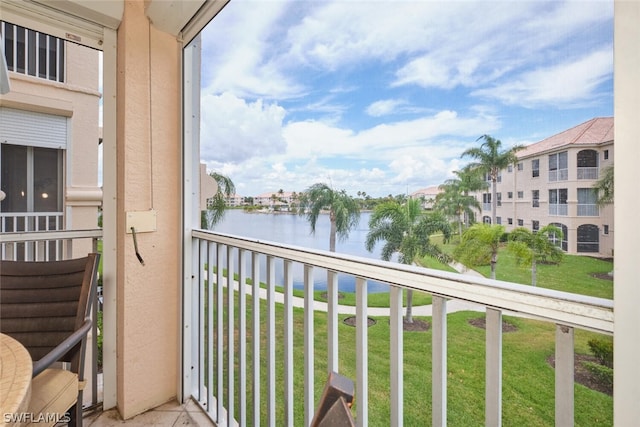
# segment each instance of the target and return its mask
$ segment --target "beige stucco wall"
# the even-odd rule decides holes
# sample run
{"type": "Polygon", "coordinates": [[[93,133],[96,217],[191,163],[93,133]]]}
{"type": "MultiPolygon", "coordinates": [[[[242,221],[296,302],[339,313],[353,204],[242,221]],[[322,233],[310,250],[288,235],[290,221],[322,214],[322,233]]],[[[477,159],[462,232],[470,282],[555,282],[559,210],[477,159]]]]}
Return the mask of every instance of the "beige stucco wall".
{"type": "Polygon", "coordinates": [[[175,38],[153,28],[144,14],[144,2],[126,2],[123,20],[117,34],[117,148],[118,152],[117,231],[117,408],[125,419],[161,404],[176,396],[179,375],[178,358],[180,352],[179,331],[180,278],[179,271],[181,255],[180,224],[180,183],[181,141],[179,129],[181,105],[180,74],[180,47],[175,38]],[[138,234],[138,247],[146,264],[141,266],[136,257],[131,234],[126,233],[126,212],[146,211],[151,209],[157,213],[156,231],[138,234]]]}

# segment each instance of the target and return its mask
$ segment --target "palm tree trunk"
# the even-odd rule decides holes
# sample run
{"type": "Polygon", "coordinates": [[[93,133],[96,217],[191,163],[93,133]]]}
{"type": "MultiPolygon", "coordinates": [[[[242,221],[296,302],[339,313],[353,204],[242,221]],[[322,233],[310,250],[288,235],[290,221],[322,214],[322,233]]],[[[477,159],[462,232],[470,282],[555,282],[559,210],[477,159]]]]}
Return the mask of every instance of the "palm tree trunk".
{"type": "Polygon", "coordinates": [[[329,244],[330,248],[329,247],[330,252],[335,252],[336,246],[336,241],[337,227],[335,218],[333,214],[334,213],[330,213],[330,240],[329,244]]]}
{"type": "Polygon", "coordinates": [[[532,286],[537,286],[537,266],[535,258],[534,258],[532,262],[532,286]]]}
{"type": "Polygon", "coordinates": [[[497,257],[497,253],[492,253],[490,264],[491,268],[491,279],[496,279],[496,275],[495,270],[496,272],[497,257]]]}
{"type": "Polygon", "coordinates": [[[407,289],[407,299],[406,316],[405,316],[407,323],[413,323],[412,312],[412,308],[413,290],[407,289]]]}

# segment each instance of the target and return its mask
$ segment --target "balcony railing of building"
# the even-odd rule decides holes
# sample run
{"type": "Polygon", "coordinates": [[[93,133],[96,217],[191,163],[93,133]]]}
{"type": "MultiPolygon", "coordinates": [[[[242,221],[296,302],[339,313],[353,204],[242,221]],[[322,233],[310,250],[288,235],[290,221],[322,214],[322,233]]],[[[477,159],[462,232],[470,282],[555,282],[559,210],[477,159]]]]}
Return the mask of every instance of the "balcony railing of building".
{"type": "Polygon", "coordinates": [[[186,282],[185,329],[191,331],[191,345],[185,348],[185,359],[192,361],[186,377],[194,397],[218,425],[276,425],[276,412],[280,425],[294,425],[294,403],[301,398],[304,425],[310,424],[314,411],[316,386],[314,376],[316,363],[330,371],[338,371],[340,354],[355,353],[355,404],[357,425],[369,425],[369,365],[367,287],[369,281],[386,283],[390,286],[389,335],[390,359],[389,363],[390,405],[389,420],[375,420],[387,425],[403,426],[404,397],[403,376],[404,356],[402,290],[409,289],[430,293],[432,297],[432,425],[446,425],[447,413],[447,396],[447,300],[461,300],[477,304],[486,310],[485,425],[502,425],[502,316],[505,312],[545,320],[556,324],[555,364],[555,425],[574,425],[574,328],[613,334],[613,301],[387,262],[255,240],[194,229],[192,234],[191,281],[186,282]],[[338,347],[337,272],[355,278],[356,320],[355,341],[348,348],[338,347]],[[314,324],[314,272],[327,273],[326,327],[317,328],[314,324]],[[293,270],[303,271],[304,301],[303,322],[294,323],[293,270]],[[326,353],[316,354],[314,339],[321,332],[327,335],[326,353]],[[294,378],[304,378],[304,391],[294,391],[294,378]],[[294,365],[294,348],[302,348],[304,359],[294,365]],[[235,292],[228,292],[228,277],[234,277],[235,292]],[[262,298],[249,298],[260,293],[262,298]]]}
{"type": "Polygon", "coordinates": [[[599,208],[597,204],[577,204],[577,216],[592,216],[596,217],[599,216],[599,208]]]}
{"type": "Polygon", "coordinates": [[[577,179],[582,180],[597,180],[599,176],[599,168],[597,167],[578,167],[577,170],[577,179]]]}
{"type": "Polygon", "coordinates": [[[484,211],[491,211],[492,209],[492,204],[490,203],[484,203],[483,201],[482,206],[484,211]]]}
{"type": "Polygon", "coordinates": [[[549,215],[556,216],[567,216],[568,214],[568,205],[566,204],[549,204],[549,215]]]}
{"type": "MultiPolygon", "coordinates": [[[[52,261],[72,258],[73,250],[75,245],[89,241],[93,252],[98,252],[98,241],[102,238],[103,232],[101,228],[93,230],[68,230],[24,232],[0,232],[0,252],[4,260],[52,261]],[[16,257],[16,248],[33,248],[35,256],[26,258],[16,257]],[[57,250],[46,250],[50,246],[57,250]]],[[[89,379],[88,383],[84,390],[84,408],[88,410],[100,407],[102,400],[101,391],[99,385],[98,365],[99,355],[98,342],[97,338],[99,333],[97,321],[98,313],[102,311],[102,289],[100,278],[98,288],[93,304],[91,316],[94,320],[90,338],[91,348],[87,350],[85,366],[85,378],[89,379]]],[[[39,214],[44,216],[51,215],[57,218],[56,214],[39,214]]]]}
{"type": "Polygon", "coordinates": [[[551,182],[560,181],[564,181],[568,180],[568,169],[563,169],[549,170],[549,176],[548,180],[551,182]]]}
{"type": "MultiPolygon", "coordinates": [[[[0,233],[23,233],[45,231],[55,231],[63,229],[63,212],[22,212],[8,213],[4,212],[0,214],[0,233]]],[[[28,240],[3,244],[1,248],[0,255],[2,259],[21,260],[39,260],[62,259],[64,239],[53,239],[51,240],[28,240]]]]}

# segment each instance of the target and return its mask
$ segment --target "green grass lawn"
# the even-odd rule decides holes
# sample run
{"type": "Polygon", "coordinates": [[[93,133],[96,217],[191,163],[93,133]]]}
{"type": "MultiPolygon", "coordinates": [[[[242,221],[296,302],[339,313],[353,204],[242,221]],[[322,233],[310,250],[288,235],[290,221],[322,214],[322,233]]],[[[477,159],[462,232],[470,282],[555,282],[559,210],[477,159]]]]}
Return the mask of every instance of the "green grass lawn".
{"type": "MultiPolygon", "coordinates": [[[[503,334],[503,426],[546,426],[554,424],[554,371],[546,359],[554,353],[554,324],[505,316],[506,321],[516,326],[518,330],[503,334]]],[[[469,320],[485,315],[477,312],[459,312],[448,315],[448,426],[478,426],[484,424],[484,391],[485,331],[468,324],[469,320]]],[[[431,425],[431,332],[404,332],[404,424],[408,426],[431,425]]],[[[389,329],[388,318],[380,317],[376,324],[368,329],[369,353],[369,426],[389,426],[390,401],[389,374],[389,329]]],[[[612,397],[575,384],[575,426],[613,425],[613,402],[612,397]]],[[[304,356],[303,310],[294,308],[294,425],[302,425],[304,384],[303,370],[304,356]]],[[[326,355],[326,313],[316,312],[314,316],[315,374],[315,400],[319,398],[327,378],[326,355]]],[[[276,387],[277,425],[284,425],[283,306],[276,305],[277,338],[276,387]]],[[[339,323],[340,373],[356,381],[355,328],[339,323]]],[[[576,330],[575,345],[577,353],[589,353],[587,341],[598,334],[576,330]]],[[[263,331],[261,358],[261,398],[266,400],[266,339],[263,331]]],[[[266,304],[263,300],[261,304],[261,328],[265,328],[266,304]]],[[[262,418],[266,423],[266,401],[263,401],[262,418]]],[[[431,318],[419,318],[430,322],[431,318]]]]}

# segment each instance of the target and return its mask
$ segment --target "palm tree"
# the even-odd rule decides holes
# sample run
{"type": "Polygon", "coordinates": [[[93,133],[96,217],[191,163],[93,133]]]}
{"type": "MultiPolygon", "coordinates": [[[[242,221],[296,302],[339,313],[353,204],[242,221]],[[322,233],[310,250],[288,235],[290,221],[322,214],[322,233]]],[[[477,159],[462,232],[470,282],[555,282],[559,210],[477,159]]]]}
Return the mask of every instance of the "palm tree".
{"type": "MultiPolygon", "coordinates": [[[[464,196],[469,196],[471,193],[487,189],[488,185],[481,171],[473,168],[468,165],[459,170],[454,172],[460,182],[460,188],[462,191],[464,196]]],[[[465,226],[469,226],[472,221],[473,223],[474,213],[470,212],[471,213],[465,213],[465,226]]],[[[477,209],[480,211],[480,206],[478,203],[477,209]]]]}
{"type": "Polygon", "coordinates": [[[473,208],[480,209],[480,205],[477,199],[471,195],[465,194],[462,181],[458,179],[450,179],[438,187],[442,192],[437,195],[435,200],[434,209],[450,217],[455,217],[458,223],[458,235],[462,236],[462,226],[464,219],[473,217],[473,208]]]}
{"type": "Polygon", "coordinates": [[[522,145],[517,145],[507,150],[501,150],[502,142],[488,135],[484,135],[477,139],[483,139],[484,141],[480,147],[471,148],[464,151],[461,156],[463,158],[467,156],[475,159],[475,162],[470,163],[469,167],[480,171],[489,174],[492,184],[492,194],[491,198],[492,206],[492,224],[496,223],[497,195],[497,182],[500,171],[517,162],[516,152],[524,148],[522,145]]]}
{"type": "Polygon", "coordinates": [[[335,253],[336,237],[342,241],[346,239],[350,231],[357,226],[360,218],[360,209],[357,202],[343,190],[337,191],[323,183],[317,183],[309,187],[300,198],[300,213],[305,215],[311,226],[311,232],[315,233],[317,221],[321,212],[328,209],[330,222],[329,250],[335,253]]]}
{"type": "MultiPolygon", "coordinates": [[[[451,230],[448,222],[444,216],[437,212],[427,213],[422,210],[420,199],[408,199],[403,205],[394,200],[385,202],[375,207],[369,221],[369,230],[365,242],[366,249],[370,252],[374,249],[376,242],[385,241],[381,254],[383,260],[389,261],[394,253],[398,253],[398,262],[405,264],[413,264],[416,258],[428,255],[438,258],[441,254],[439,248],[430,242],[430,236],[436,232],[442,232],[446,241],[450,238],[451,230]]],[[[407,290],[407,297],[406,321],[412,324],[412,290],[407,290]]]]}
{"type": "Polygon", "coordinates": [[[466,266],[473,267],[490,263],[491,267],[491,280],[496,278],[495,272],[496,268],[498,251],[501,238],[504,233],[504,227],[500,225],[493,225],[477,223],[466,230],[462,235],[460,244],[454,249],[454,258],[466,266]]]}
{"type": "Polygon", "coordinates": [[[596,203],[600,206],[613,203],[614,199],[614,166],[612,165],[603,169],[603,174],[601,178],[596,182],[593,188],[597,190],[598,194],[598,198],[596,203]]]}
{"type": "Polygon", "coordinates": [[[232,180],[228,177],[217,172],[210,172],[210,176],[217,182],[217,191],[211,200],[211,203],[208,203],[207,210],[201,215],[203,228],[212,229],[215,225],[221,221],[224,215],[226,206],[226,198],[235,193],[235,186],[232,180]]]}
{"type": "Polygon", "coordinates": [[[547,225],[539,230],[535,233],[524,227],[520,227],[513,230],[510,234],[508,248],[515,256],[518,264],[531,265],[532,279],[532,286],[537,286],[537,262],[542,262],[549,261],[557,263],[561,261],[564,254],[561,248],[549,239],[553,236],[562,240],[562,232],[560,228],[552,225],[547,225]]]}

